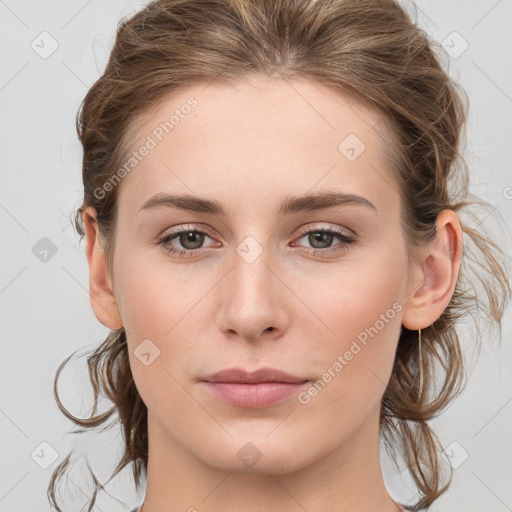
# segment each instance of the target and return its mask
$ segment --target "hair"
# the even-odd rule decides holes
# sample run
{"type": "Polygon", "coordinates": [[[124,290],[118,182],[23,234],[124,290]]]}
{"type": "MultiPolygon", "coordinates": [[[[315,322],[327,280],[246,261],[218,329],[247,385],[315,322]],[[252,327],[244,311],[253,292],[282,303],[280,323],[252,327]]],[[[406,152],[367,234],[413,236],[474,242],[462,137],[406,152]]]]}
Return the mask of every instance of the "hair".
{"type": "MultiPolygon", "coordinates": [[[[88,205],[97,211],[97,219],[87,217],[98,225],[109,270],[113,276],[112,257],[114,251],[118,187],[113,187],[100,198],[93,192],[111,179],[124,162],[136,119],[177,90],[218,79],[234,83],[259,72],[288,79],[303,78],[322,84],[373,106],[391,130],[393,173],[401,192],[402,224],[409,249],[428,243],[436,234],[436,216],[446,208],[468,216],[468,222],[460,220],[463,233],[463,255],[454,293],[442,315],[421,333],[421,346],[418,342],[418,333],[402,326],[392,373],[381,402],[381,435],[396,464],[398,454],[404,459],[418,492],[413,511],[427,508],[448,488],[452,475],[445,476],[440,457],[442,447],[429,424],[463,390],[467,375],[459,337],[454,324],[463,317],[480,318],[499,328],[511,290],[502,250],[480,227],[483,220],[472,209],[477,206],[489,209],[493,206],[469,192],[468,166],[460,150],[468,113],[468,96],[442,67],[443,49],[417,26],[404,6],[392,0],[155,0],[128,19],[121,20],[105,70],[88,91],[77,114],[76,129],[83,148],[83,202],[74,214],[73,224],[81,240],[84,236],[83,212],[88,205]]],[[[89,418],[77,418],[62,405],[57,389],[59,374],[71,356],[60,364],[54,380],[54,395],[60,410],[76,424],[89,430],[104,423],[117,411],[118,417],[110,426],[121,424],[125,450],[110,479],[131,463],[137,489],[143,476],[147,476],[148,446],[147,409],[137,390],[130,368],[125,329],[111,330],[110,334],[87,358],[89,376],[94,392],[94,406],[89,418]],[[114,404],[106,412],[95,414],[100,392],[114,404]]],[[[69,455],[53,472],[47,497],[59,512],[55,488],[69,466],[69,455]]],[[[96,490],[91,499],[89,512],[102,485],[95,479],[96,490]]],[[[474,337],[479,341],[481,332],[475,319],[474,337]]]]}

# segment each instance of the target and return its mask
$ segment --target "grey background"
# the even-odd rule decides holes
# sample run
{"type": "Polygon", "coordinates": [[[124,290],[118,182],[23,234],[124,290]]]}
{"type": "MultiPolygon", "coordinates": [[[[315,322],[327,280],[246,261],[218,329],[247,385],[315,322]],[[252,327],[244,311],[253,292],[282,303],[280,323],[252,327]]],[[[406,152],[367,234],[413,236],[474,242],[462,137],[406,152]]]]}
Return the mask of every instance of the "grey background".
{"type": "MultiPolygon", "coordinates": [[[[60,413],[53,397],[53,378],[59,363],[76,349],[89,350],[105,339],[109,331],[94,318],[88,298],[88,271],[84,244],[79,245],[68,219],[81,200],[81,148],[75,134],[75,115],[80,102],[106,63],[118,20],[140,8],[145,2],[120,0],[58,1],[0,0],[0,43],[3,58],[0,70],[0,164],[0,215],[1,239],[0,292],[1,357],[0,362],[0,512],[50,511],[45,491],[53,468],[73,449],[78,462],[68,481],[69,491],[81,506],[91,491],[80,455],[85,452],[100,481],[105,481],[117,463],[122,447],[117,427],[104,434],[70,435],[73,424],[60,413]],[[48,55],[53,43],[57,50],[48,55]]],[[[467,89],[471,108],[466,153],[471,169],[473,191],[494,204],[506,223],[499,225],[492,214],[478,228],[490,233],[507,229],[496,237],[511,255],[512,183],[512,79],[512,0],[422,0],[417,2],[419,24],[449,51],[449,72],[467,89]]],[[[431,511],[498,512],[512,510],[512,428],[511,313],[509,308],[504,324],[502,343],[492,336],[485,337],[480,359],[472,357],[470,329],[464,336],[468,357],[473,363],[466,392],[433,424],[455,468],[452,486],[431,511]]],[[[62,377],[61,394],[65,404],[78,416],[89,413],[93,398],[86,380],[85,360],[71,365],[62,377]]],[[[128,469],[99,495],[95,511],[123,511],[141,503],[142,497],[135,494],[128,469]]],[[[386,472],[390,493],[404,502],[414,497],[407,479],[386,472]]],[[[391,472],[386,456],[382,465],[391,472]]]]}

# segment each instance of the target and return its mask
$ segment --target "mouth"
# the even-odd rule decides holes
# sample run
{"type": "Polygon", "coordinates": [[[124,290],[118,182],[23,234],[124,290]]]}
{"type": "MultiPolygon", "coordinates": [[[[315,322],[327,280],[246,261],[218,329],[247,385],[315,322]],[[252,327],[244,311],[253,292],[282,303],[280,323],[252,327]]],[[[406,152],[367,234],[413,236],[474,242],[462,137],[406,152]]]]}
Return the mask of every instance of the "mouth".
{"type": "Polygon", "coordinates": [[[225,403],[238,407],[256,409],[266,408],[284,401],[297,393],[311,381],[274,368],[262,368],[250,373],[238,368],[230,368],[210,375],[200,380],[210,394],[225,403]]]}

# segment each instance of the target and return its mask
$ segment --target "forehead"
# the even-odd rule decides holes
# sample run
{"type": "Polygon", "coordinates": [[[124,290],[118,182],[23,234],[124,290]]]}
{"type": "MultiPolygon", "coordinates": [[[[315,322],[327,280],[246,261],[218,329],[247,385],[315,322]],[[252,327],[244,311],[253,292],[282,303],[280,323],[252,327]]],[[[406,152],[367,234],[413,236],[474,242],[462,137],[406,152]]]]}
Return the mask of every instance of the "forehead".
{"type": "Polygon", "coordinates": [[[130,128],[127,161],[132,153],[145,145],[151,147],[121,182],[120,187],[138,204],[167,186],[184,192],[207,196],[231,189],[234,194],[240,184],[255,191],[271,182],[276,189],[303,193],[320,182],[323,188],[333,185],[349,188],[393,185],[390,173],[390,130],[382,113],[345,92],[336,90],[305,79],[276,79],[263,76],[254,76],[249,79],[231,84],[215,81],[209,84],[199,84],[178,90],[138,116],[130,128]]]}

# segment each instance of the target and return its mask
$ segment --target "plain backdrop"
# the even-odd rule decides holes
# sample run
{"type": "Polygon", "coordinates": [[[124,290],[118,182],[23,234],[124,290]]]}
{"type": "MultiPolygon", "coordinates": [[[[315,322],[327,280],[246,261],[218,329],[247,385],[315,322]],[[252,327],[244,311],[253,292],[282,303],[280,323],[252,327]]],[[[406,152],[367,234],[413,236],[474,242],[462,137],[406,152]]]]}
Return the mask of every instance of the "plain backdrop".
{"type": "MultiPolygon", "coordinates": [[[[80,452],[86,453],[100,481],[106,481],[118,461],[122,446],[118,428],[102,434],[70,434],[73,424],[62,415],[53,399],[53,378],[60,362],[77,349],[89,350],[104,340],[108,332],[94,317],[88,297],[88,271],[84,243],[80,244],[68,220],[82,199],[81,150],[75,131],[75,114],[84,95],[103,70],[112,44],[118,20],[143,6],[145,2],[118,0],[76,0],[58,1],[0,0],[0,43],[2,59],[0,69],[0,180],[1,263],[0,268],[0,385],[0,512],[50,511],[46,490],[52,470],[73,449],[78,462],[68,480],[69,492],[83,505],[92,491],[80,452]]],[[[495,205],[505,222],[497,224],[494,213],[482,221],[478,229],[494,235],[511,255],[512,183],[512,0],[418,0],[418,22],[445,50],[450,72],[467,90],[471,106],[466,154],[471,170],[472,190],[495,205]]],[[[454,471],[453,485],[431,510],[453,512],[501,512],[512,510],[512,426],[511,315],[509,307],[504,323],[501,343],[493,335],[485,336],[480,358],[474,363],[466,391],[434,424],[454,471]]],[[[61,393],[66,405],[77,415],[90,412],[92,393],[87,385],[84,359],[72,364],[63,375],[61,393]]],[[[99,495],[95,511],[125,511],[142,502],[143,493],[136,495],[127,470],[99,495]]],[[[406,477],[394,474],[385,455],[383,461],[389,488],[395,498],[405,502],[415,496],[406,477]]],[[[465,339],[470,347],[471,331],[465,339]]],[[[102,402],[102,411],[110,405],[102,402]]]]}

